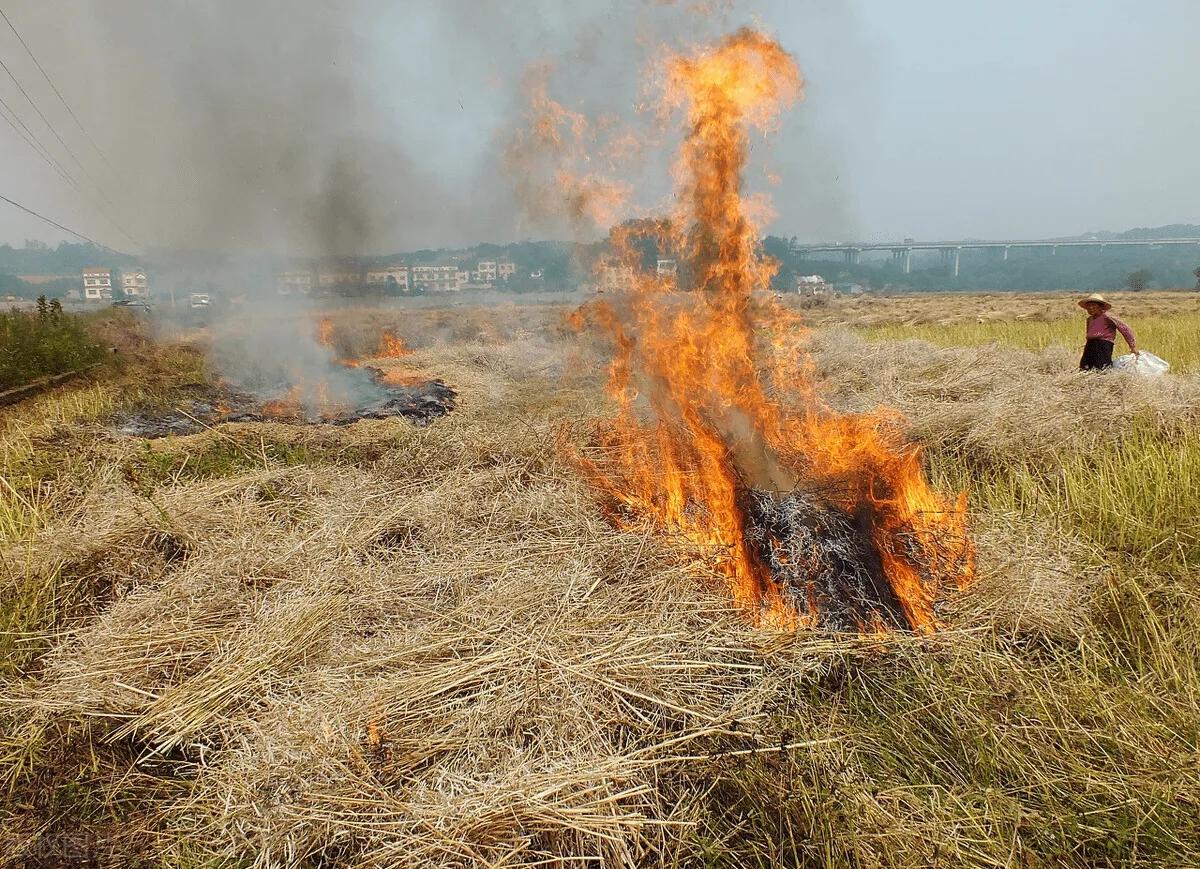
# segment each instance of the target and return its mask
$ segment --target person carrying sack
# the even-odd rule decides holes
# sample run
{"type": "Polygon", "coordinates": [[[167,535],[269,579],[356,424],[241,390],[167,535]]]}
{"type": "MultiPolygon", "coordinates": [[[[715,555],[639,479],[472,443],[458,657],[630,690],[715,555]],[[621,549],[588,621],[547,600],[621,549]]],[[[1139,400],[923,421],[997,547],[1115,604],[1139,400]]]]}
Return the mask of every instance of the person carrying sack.
{"type": "Polygon", "coordinates": [[[1093,294],[1078,302],[1079,306],[1087,311],[1088,315],[1085,334],[1086,340],[1079,367],[1081,371],[1088,371],[1110,369],[1113,365],[1113,353],[1117,331],[1121,334],[1135,358],[1141,355],[1137,348],[1135,335],[1129,326],[1109,312],[1112,306],[1099,294],[1093,294]]]}

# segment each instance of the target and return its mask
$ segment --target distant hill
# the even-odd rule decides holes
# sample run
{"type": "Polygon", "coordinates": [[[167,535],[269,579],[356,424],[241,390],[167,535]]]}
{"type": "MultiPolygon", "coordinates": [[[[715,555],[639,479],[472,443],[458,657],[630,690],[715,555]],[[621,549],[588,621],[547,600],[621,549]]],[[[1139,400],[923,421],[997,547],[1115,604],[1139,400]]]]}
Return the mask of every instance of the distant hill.
{"type": "MultiPolygon", "coordinates": [[[[831,282],[861,284],[878,289],[889,286],[917,290],[941,291],[962,290],[1044,290],[1067,289],[1111,290],[1125,286],[1130,272],[1149,271],[1151,288],[1193,288],[1196,284],[1195,269],[1200,266],[1200,246],[1131,247],[1111,246],[1106,248],[1012,249],[1006,260],[989,250],[964,250],[961,254],[961,268],[958,276],[936,252],[918,252],[913,255],[911,273],[906,274],[890,255],[864,256],[859,264],[847,264],[838,251],[812,253],[807,259],[796,256],[784,239],[768,237],[763,247],[782,264],[774,282],[778,289],[793,289],[796,274],[818,273],[831,282]]],[[[1174,224],[1165,226],[1136,228],[1122,232],[1100,231],[1045,240],[1063,242],[1087,240],[1106,241],[1149,241],[1173,238],[1200,238],[1200,224],[1174,224]]]]}
{"type": "Polygon", "coordinates": [[[1123,232],[1099,231],[1068,237],[1064,240],[1101,240],[1105,241],[1130,240],[1147,240],[1177,238],[1200,238],[1200,225],[1192,224],[1172,224],[1158,227],[1141,227],[1128,230],[1123,232]]]}

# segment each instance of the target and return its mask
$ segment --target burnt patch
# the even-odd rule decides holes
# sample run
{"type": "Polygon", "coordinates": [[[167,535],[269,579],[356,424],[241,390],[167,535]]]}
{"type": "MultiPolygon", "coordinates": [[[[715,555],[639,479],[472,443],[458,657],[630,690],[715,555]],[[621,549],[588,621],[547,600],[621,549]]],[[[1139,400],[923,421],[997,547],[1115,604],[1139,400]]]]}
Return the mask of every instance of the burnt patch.
{"type": "MultiPolygon", "coordinates": [[[[368,419],[376,420],[401,417],[423,427],[454,410],[457,396],[452,388],[438,379],[398,385],[380,383],[376,379],[365,395],[350,408],[315,410],[286,399],[266,399],[250,394],[213,386],[205,396],[190,395],[168,408],[144,408],[123,413],[113,420],[113,429],[119,436],[153,439],[194,434],[223,423],[238,422],[274,422],[292,425],[313,425],[324,424],[341,426],[368,419]]],[[[286,396],[290,390],[282,386],[270,393],[286,396]]]]}
{"type": "Polygon", "coordinates": [[[799,611],[814,611],[822,625],[835,630],[858,631],[879,626],[901,629],[908,628],[902,609],[886,577],[880,557],[864,521],[819,503],[815,498],[797,493],[779,494],[750,490],[743,495],[746,540],[771,581],[780,585],[799,611]]]}

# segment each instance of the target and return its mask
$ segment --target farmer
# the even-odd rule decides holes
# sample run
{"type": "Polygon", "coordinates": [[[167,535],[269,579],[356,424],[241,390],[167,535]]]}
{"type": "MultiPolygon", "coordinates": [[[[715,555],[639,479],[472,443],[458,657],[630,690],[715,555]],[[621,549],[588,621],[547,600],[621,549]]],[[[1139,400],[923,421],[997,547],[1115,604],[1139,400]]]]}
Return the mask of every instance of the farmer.
{"type": "Polygon", "coordinates": [[[1100,294],[1093,294],[1077,303],[1088,312],[1088,318],[1086,324],[1086,341],[1079,367],[1081,371],[1099,370],[1111,368],[1116,332],[1120,333],[1135,357],[1140,355],[1134,334],[1130,327],[1109,312],[1112,306],[1100,294]]]}

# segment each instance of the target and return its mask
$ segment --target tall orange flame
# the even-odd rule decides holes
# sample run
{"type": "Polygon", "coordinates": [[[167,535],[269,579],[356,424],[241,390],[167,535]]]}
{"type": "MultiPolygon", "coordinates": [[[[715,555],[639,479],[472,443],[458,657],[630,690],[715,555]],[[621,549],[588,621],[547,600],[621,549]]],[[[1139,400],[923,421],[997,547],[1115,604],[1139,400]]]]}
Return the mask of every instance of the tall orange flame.
{"type": "MultiPolygon", "coordinates": [[[[608,495],[623,521],[644,518],[715,554],[718,569],[728,578],[733,598],[761,623],[786,627],[820,621],[818,590],[781,585],[747,541],[746,492],[807,492],[847,518],[872,542],[905,626],[921,632],[935,628],[934,601],[944,583],[969,581],[974,555],[966,534],[964,497],[951,504],[932,489],[924,474],[919,450],[898,438],[896,420],[886,414],[846,415],[833,412],[816,395],[799,321],[780,307],[752,299],[754,292],[766,290],[777,264],[760,255],[753,211],[740,190],[752,129],[769,130],[782,108],[802,97],[802,77],[792,57],[767,35],[745,28],[691,57],[673,56],[667,64],[666,104],[685,109],[687,130],[676,167],[679,208],[671,220],[626,225],[612,233],[613,249],[635,279],[627,291],[591,304],[584,316],[608,331],[616,348],[609,372],[609,389],[620,408],[613,427],[600,436],[601,449],[579,460],[594,484],[608,495]],[[639,241],[648,236],[677,255],[691,291],[679,290],[682,282],[642,271],[639,241]]],[[[863,631],[880,628],[878,611],[859,618],[863,631]]]]}

